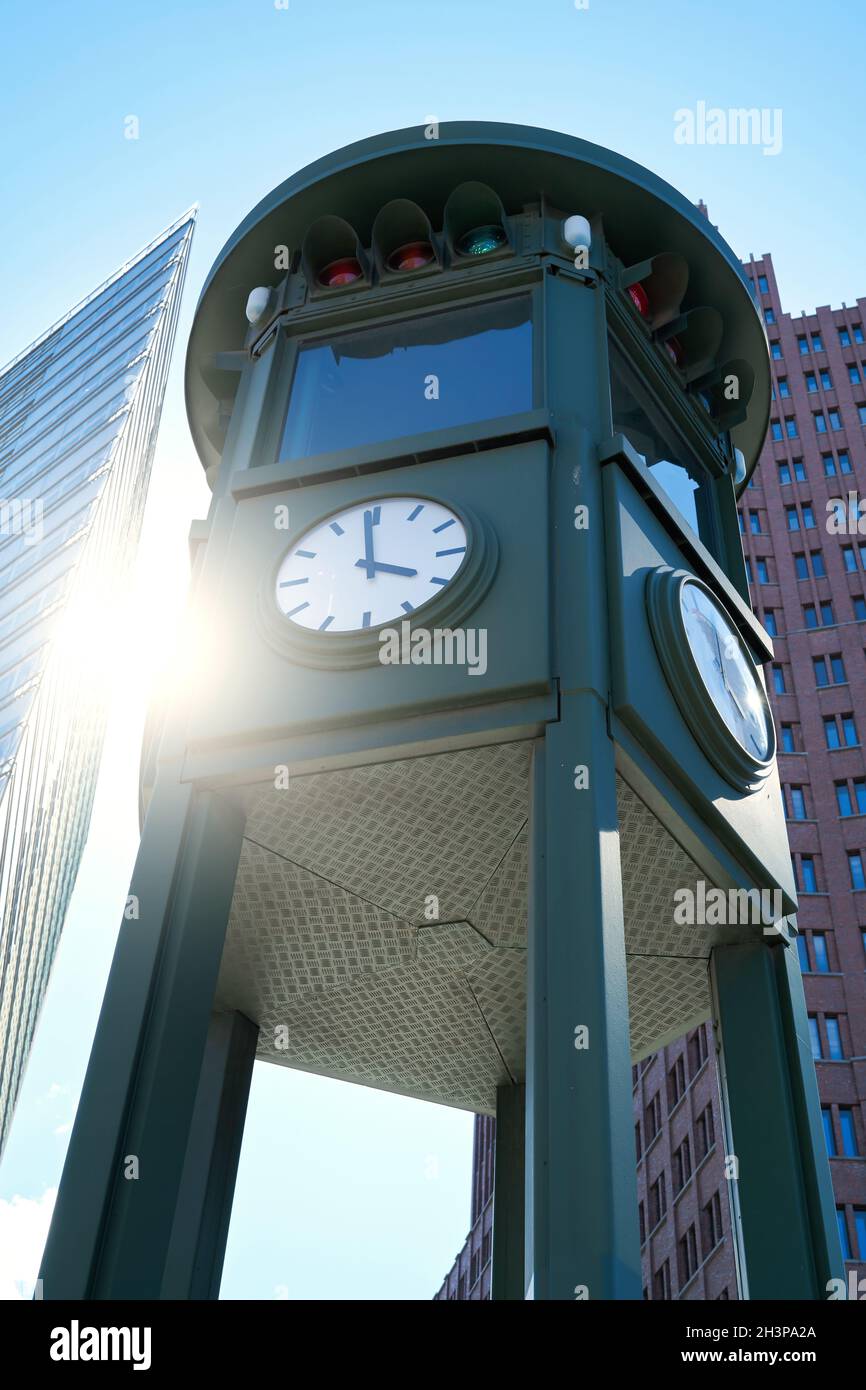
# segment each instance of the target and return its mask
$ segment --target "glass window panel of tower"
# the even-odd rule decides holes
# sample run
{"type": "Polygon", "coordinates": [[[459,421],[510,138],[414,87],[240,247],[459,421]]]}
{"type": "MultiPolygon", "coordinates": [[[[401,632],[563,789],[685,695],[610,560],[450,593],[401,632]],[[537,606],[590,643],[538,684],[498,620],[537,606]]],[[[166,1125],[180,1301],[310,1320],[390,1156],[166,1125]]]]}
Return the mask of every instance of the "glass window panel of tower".
{"type": "Polygon", "coordinates": [[[533,366],[531,308],[528,295],[499,300],[471,309],[457,309],[300,345],[279,457],[283,462],[524,412],[533,408],[533,366]]]}

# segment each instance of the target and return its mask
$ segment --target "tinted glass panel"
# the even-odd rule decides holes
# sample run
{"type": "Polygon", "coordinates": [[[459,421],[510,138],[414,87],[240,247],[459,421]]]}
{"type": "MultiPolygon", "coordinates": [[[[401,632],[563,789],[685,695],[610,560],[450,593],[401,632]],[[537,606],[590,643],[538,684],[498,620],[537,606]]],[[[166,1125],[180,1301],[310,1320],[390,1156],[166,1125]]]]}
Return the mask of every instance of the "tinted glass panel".
{"type": "Polygon", "coordinates": [[[281,462],[526,411],[532,408],[532,330],[528,298],[501,301],[470,310],[459,310],[336,338],[326,344],[309,344],[300,349],[280,454],[281,462]]]}

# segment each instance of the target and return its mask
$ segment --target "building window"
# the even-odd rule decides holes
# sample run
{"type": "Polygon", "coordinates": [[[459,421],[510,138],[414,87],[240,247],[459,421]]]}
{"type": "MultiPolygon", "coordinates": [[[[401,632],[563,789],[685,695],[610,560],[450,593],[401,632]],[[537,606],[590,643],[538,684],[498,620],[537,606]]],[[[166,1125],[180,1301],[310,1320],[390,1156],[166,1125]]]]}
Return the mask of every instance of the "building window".
{"type": "Polygon", "coordinates": [[[649,1198],[650,1230],[655,1229],[666,1213],[666,1197],[664,1176],[662,1172],[658,1178],[649,1188],[649,1198]]]}
{"type": "Polygon", "coordinates": [[[826,421],[823,412],[813,412],[813,417],[816,433],[821,434],[828,432],[827,431],[826,421]]]}
{"type": "Polygon", "coordinates": [[[807,355],[809,350],[808,346],[808,342],[805,336],[798,336],[797,342],[800,355],[807,355]]]}
{"type": "Polygon", "coordinates": [[[841,474],[849,474],[853,471],[850,461],[850,457],[847,451],[838,451],[838,458],[839,466],[841,474]]]}
{"type": "Polygon", "coordinates": [[[801,873],[800,877],[801,883],[801,890],[805,893],[818,893],[817,880],[814,859],[812,856],[801,855],[800,860],[800,865],[801,873]]]}
{"type": "Polygon", "coordinates": [[[812,1056],[814,1060],[820,1060],[823,1056],[822,1043],[818,1024],[817,1017],[809,1014],[808,1019],[812,1056]]]}
{"type": "Polygon", "coordinates": [[[855,1230],[857,1235],[859,1258],[866,1261],[866,1208],[862,1208],[854,1207],[855,1230]]]}
{"type": "MultiPolygon", "coordinates": [[[[842,429],[842,425],[840,416],[838,410],[831,408],[828,412],[828,417],[831,429],[834,431],[838,431],[842,429]]],[[[861,415],[861,423],[866,423],[866,415],[861,415]]],[[[866,411],[866,406],[860,409],[866,411]]]]}
{"type": "Polygon", "coordinates": [[[684,1057],[680,1055],[668,1074],[668,1105],[670,1110],[676,1105],[685,1093],[686,1088],[685,1067],[684,1057]]]}
{"type": "Polygon", "coordinates": [[[844,1054],[838,1017],[833,1015],[825,1015],[825,1026],[827,1038],[829,1060],[843,1060],[844,1054]]]}
{"type": "Polygon", "coordinates": [[[643,1245],[646,1240],[646,1224],[644,1203],[641,1201],[639,1204],[639,1232],[640,1244],[643,1245]]]}
{"type": "Polygon", "coordinates": [[[852,602],[853,613],[855,621],[866,621],[866,598],[862,595],[852,595],[852,602]]]}
{"type": "Polygon", "coordinates": [[[778,392],[780,398],[790,398],[790,391],[788,379],[784,377],[780,377],[778,381],[778,392]]]}
{"type": "Polygon", "coordinates": [[[817,392],[817,380],[815,374],[811,372],[805,373],[805,381],[807,392],[812,393],[817,392]]]}
{"type": "Polygon", "coordinates": [[[749,511],[749,523],[751,534],[762,534],[762,522],[760,512],[753,509],[749,511]]]}
{"type": "Polygon", "coordinates": [[[842,1139],[842,1152],[845,1157],[860,1157],[856,1133],[853,1110],[849,1107],[839,1107],[839,1126],[842,1139]]]}
{"type": "Polygon", "coordinates": [[[842,684],[847,683],[847,677],[843,658],[841,653],[830,654],[830,666],[833,684],[842,684]]]}
{"type": "Polygon", "coordinates": [[[798,933],[796,940],[797,945],[798,957],[801,972],[807,973],[810,972],[810,964],[806,940],[802,933],[798,933]]]}
{"type": "Polygon", "coordinates": [[[815,962],[815,970],[820,973],[828,973],[830,970],[826,937],[823,932],[813,932],[811,936],[812,951],[815,962]]]}
{"type": "Polygon", "coordinates": [[[862,815],[866,815],[866,779],[858,778],[853,781],[855,796],[855,800],[857,808],[857,814],[862,815]]]}
{"type": "Polygon", "coordinates": [[[765,294],[769,293],[767,277],[762,274],[758,274],[758,288],[760,293],[765,294]]]}
{"type": "Polygon", "coordinates": [[[816,525],[812,505],[805,503],[802,506],[803,518],[803,522],[805,529],[815,529],[816,525]]]}
{"type": "Polygon", "coordinates": [[[803,580],[809,577],[808,563],[804,552],[795,552],[794,557],[796,579],[803,580]]]}
{"type": "Polygon", "coordinates": [[[678,1242],[678,1267],[680,1288],[688,1283],[696,1271],[698,1266],[696,1232],[693,1224],[678,1242]]]}
{"type": "Polygon", "coordinates": [[[705,1027],[701,1025],[688,1039],[689,1074],[693,1080],[706,1061],[708,1053],[705,1027]]]}
{"type": "Polygon", "coordinates": [[[850,336],[847,328],[841,328],[839,331],[839,338],[840,346],[845,347],[849,347],[851,344],[850,336]]]}
{"type": "Polygon", "coordinates": [[[653,1300],[669,1300],[671,1296],[670,1272],[669,1261],[666,1260],[653,1277],[653,1300]]]}
{"type": "Polygon", "coordinates": [[[849,545],[842,545],[841,550],[845,572],[856,572],[858,567],[857,564],[856,554],[853,546],[849,545]]]}
{"type": "Polygon", "coordinates": [[[814,604],[805,604],[803,608],[804,623],[807,628],[816,628],[818,624],[816,609],[814,604]]]}
{"type": "Polygon", "coordinates": [[[862,856],[860,852],[848,852],[848,859],[852,890],[857,891],[866,890],[866,877],[864,877],[864,869],[862,856]]]}
{"type": "Polygon", "coordinates": [[[640,1161],[642,1154],[641,1131],[640,1124],[639,1122],[635,1124],[635,1139],[636,1161],[640,1161]]]}
{"type": "Polygon", "coordinates": [[[661,1128],[661,1109],[659,1093],[657,1091],[648,1104],[645,1111],[645,1127],[648,1145],[652,1143],[661,1128]]]}
{"type": "Polygon", "coordinates": [[[831,376],[827,369],[822,369],[820,372],[820,377],[821,385],[824,390],[832,390],[833,388],[831,376]]]}
{"type": "Polygon", "coordinates": [[[795,742],[794,729],[793,725],[789,723],[783,723],[781,726],[781,751],[787,753],[793,753],[797,751],[795,742]]]}
{"type": "Polygon", "coordinates": [[[776,694],[781,694],[786,693],[786,686],[783,666],[774,664],[772,668],[773,682],[774,690],[776,694]]]}
{"type": "Polygon", "coordinates": [[[771,433],[773,441],[781,441],[783,438],[782,427],[780,422],[774,419],[771,423],[771,433]]]}
{"type": "Polygon", "coordinates": [[[802,458],[797,457],[792,460],[795,480],[799,482],[806,482],[806,473],[804,464],[802,458]]]}
{"type": "Polygon", "coordinates": [[[685,1138],[673,1156],[674,1189],[675,1193],[681,1191],[691,1177],[692,1170],[689,1139],[685,1138]]]}
{"type": "Polygon", "coordinates": [[[831,626],[835,624],[835,619],[831,600],[825,600],[820,602],[820,618],[822,626],[831,626]]]}
{"type": "Polygon", "coordinates": [[[773,325],[775,322],[775,316],[773,308],[766,308],[764,312],[766,325],[773,325]]]}
{"type": "Polygon", "coordinates": [[[765,585],[770,582],[769,575],[768,563],[766,558],[756,557],[756,571],[759,584],[765,585]]]}
{"type": "Polygon", "coordinates": [[[785,417],[786,434],[788,438],[798,438],[798,428],[796,420],[794,417],[785,417]]]}
{"type": "Polygon", "coordinates": [[[751,562],[749,558],[745,556],[744,560],[744,564],[747,581],[751,585],[753,581],[753,578],[751,562]]]}
{"type": "Polygon", "coordinates": [[[774,340],[771,344],[771,355],[774,360],[778,360],[782,358],[782,353],[780,343],[774,340]]]}
{"type": "Polygon", "coordinates": [[[866,426],[866,404],[858,404],[857,408],[860,422],[862,425],[866,426]]]}
{"type": "Polygon", "coordinates": [[[723,1238],[723,1231],[721,1201],[719,1192],[717,1190],[702,1210],[701,1222],[702,1230],[702,1251],[705,1259],[723,1238]]]}
{"type": "Polygon", "coordinates": [[[805,798],[803,786],[791,785],[789,789],[790,801],[790,819],[803,820],[807,819],[805,798]]]}
{"type": "Polygon", "coordinates": [[[779,478],[780,485],[786,485],[791,483],[791,475],[789,466],[787,462],[780,462],[778,466],[779,478]]]}
{"type": "Polygon", "coordinates": [[[774,637],[778,636],[778,632],[775,609],[766,609],[764,615],[764,622],[765,628],[769,636],[774,637]]]}
{"type": "Polygon", "coordinates": [[[855,364],[848,364],[847,369],[850,384],[859,384],[861,379],[859,370],[855,364]]]}
{"type": "Polygon", "coordinates": [[[861,324],[855,324],[852,328],[854,342],[861,345],[864,341],[863,330],[861,324]]]}
{"type": "Polygon", "coordinates": [[[798,531],[800,528],[799,514],[795,506],[788,506],[786,509],[787,529],[790,531],[798,531]]]}
{"type": "Polygon", "coordinates": [[[816,684],[819,688],[827,686],[829,682],[825,657],[814,657],[812,661],[816,684]]]}
{"type": "Polygon", "coordinates": [[[835,787],[838,815],[841,817],[848,817],[854,814],[850,790],[847,781],[835,782],[835,787]]]}
{"type": "Polygon", "coordinates": [[[698,1117],[695,1127],[697,1161],[701,1163],[714,1145],[714,1127],[712,1107],[708,1104],[698,1117]]]}
{"type": "Polygon", "coordinates": [[[843,1260],[850,1261],[852,1257],[845,1210],[844,1208],[837,1208],[836,1210],[838,1231],[842,1250],[843,1260]]]}
{"type": "Polygon", "coordinates": [[[841,746],[838,728],[835,718],[831,716],[823,718],[826,746],[828,750],[838,750],[841,746]]]}
{"type": "Polygon", "coordinates": [[[835,476],[836,472],[836,466],[834,456],[831,454],[822,455],[822,460],[824,475],[828,477],[835,476]]]}
{"type": "Polygon", "coordinates": [[[826,572],[822,550],[814,550],[810,552],[814,577],[819,578],[826,577],[826,572]]]}
{"type": "Polygon", "coordinates": [[[828,1157],[837,1157],[836,1148],[835,1135],[833,1125],[831,1107],[821,1106],[821,1112],[825,1141],[828,1157]]]}
{"type": "Polygon", "coordinates": [[[854,715],[850,712],[841,716],[843,738],[843,742],[846,747],[854,747],[858,745],[859,741],[854,715]]]}

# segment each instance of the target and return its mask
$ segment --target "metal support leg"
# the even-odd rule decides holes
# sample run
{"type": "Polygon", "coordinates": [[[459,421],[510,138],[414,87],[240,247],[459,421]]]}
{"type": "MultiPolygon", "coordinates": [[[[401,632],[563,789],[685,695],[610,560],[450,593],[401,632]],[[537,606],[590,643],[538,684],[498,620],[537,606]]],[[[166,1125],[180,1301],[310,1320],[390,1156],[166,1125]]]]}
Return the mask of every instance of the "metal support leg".
{"type": "Polygon", "coordinates": [[[793,947],[759,942],[715,949],[710,962],[727,1106],[730,1117],[737,1182],[748,1297],[752,1299],[811,1300],[827,1298],[827,1281],[844,1275],[801,979],[793,947]]]}
{"type": "Polygon", "coordinates": [[[161,1296],[168,1299],[218,1299],[246,1110],[259,1029],[240,1013],[213,1014],[210,1025],[161,1296]]]}
{"type": "Polygon", "coordinates": [[[148,812],[132,882],[129,908],[120,931],[40,1273],[44,1299],[160,1299],[177,1202],[191,1128],[243,832],[241,811],[219,795],[176,784],[158,786],[148,812]]]}
{"type": "Polygon", "coordinates": [[[551,725],[534,755],[532,854],[528,959],[527,1124],[529,1296],[538,1299],[636,1299],[641,1297],[636,1178],[634,1156],[628,1002],[613,752],[601,703],[591,693],[562,696],[560,722],[551,725]],[[586,766],[589,781],[575,770],[586,766]]]}
{"type": "Polygon", "coordinates": [[[525,1085],[503,1085],[498,1087],[495,1144],[493,1238],[492,1300],[522,1301],[525,1296],[525,1085]]]}

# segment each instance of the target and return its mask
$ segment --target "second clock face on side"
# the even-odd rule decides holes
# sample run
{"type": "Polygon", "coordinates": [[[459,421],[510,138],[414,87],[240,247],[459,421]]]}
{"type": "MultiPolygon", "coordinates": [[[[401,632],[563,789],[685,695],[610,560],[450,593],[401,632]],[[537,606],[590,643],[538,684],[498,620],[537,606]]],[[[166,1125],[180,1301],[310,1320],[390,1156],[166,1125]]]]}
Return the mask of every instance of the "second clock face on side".
{"type": "Polygon", "coordinates": [[[327,634],[360,631],[408,617],[439,594],[452,582],[467,557],[468,537],[462,520],[445,505],[419,497],[390,497],[358,504],[327,517],[301,536],[283,560],[276,578],[276,603],[286,618],[302,628],[327,634]]]}
{"type": "Polygon", "coordinates": [[[721,608],[704,588],[692,582],[685,582],[680,591],[680,602],[687,640],[702,680],[719,716],[745,752],[759,763],[767,759],[771,751],[771,730],[767,701],[754,664],[746,655],[742,640],[721,608]]]}

